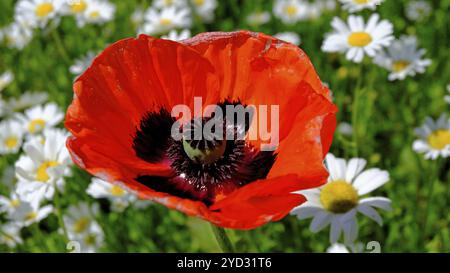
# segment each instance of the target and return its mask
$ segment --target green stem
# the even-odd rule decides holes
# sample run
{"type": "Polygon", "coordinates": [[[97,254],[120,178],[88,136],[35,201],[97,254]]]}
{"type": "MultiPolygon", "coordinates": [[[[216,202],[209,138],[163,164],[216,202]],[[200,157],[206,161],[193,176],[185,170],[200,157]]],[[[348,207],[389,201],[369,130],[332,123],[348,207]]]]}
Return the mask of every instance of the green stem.
{"type": "Polygon", "coordinates": [[[66,63],[70,65],[71,61],[63,43],[61,38],[57,29],[56,28],[51,31],[51,35],[54,41],[56,48],[58,52],[66,63]]]}
{"type": "Polygon", "coordinates": [[[224,253],[233,253],[235,252],[234,247],[232,243],[226,233],[226,230],[213,224],[211,224],[211,227],[215,236],[216,239],[220,247],[224,253]]]}
{"type": "Polygon", "coordinates": [[[360,91],[363,81],[364,69],[363,65],[365,64],[360,64],[359,71],[360,71],[356,86],[355,85],[353,94],[352,115],[352,124],[353,130],[352,139],[354,147],[354,156],[357,157],[359,156],[359,135],[358,120],[359,116],[358,111],[360,106],[359,105],[360,91]]]}
{"type": "Polygon", "coordinates": [[[30,228],[33,232],[33,236],[36,240],[37,238],[38,246],[39,247],[41,247],[40,251],[42,252],[46,252],[48,248],[47,247],[46,241],[44,236],[42,232],[39,227],[39,223],[35,223],[30,226],[30,228]]]}
{"type": "Polygon", "coordinates": [[[439,180],[439,176],[441,161],[440,159],[437,159],[437,162],[435,162],[435,166],[433,163],[434,168],[431,170],[432,174],[428,177],[431,177],[431,181],[429,181],[428,185],[428,189],[426,203],[425,213],[423,221],[422,237],[423,249],[425,252],[427,234],[428,232],[429,220],[429,216],[431,212],[432,206],[432,199],[433,197],[435,180],[439,180]]]}
{"type": "Polygon", "coordinates": [[[58,219],[59,225],[61,226],[66,242],[66,244],[69,240],[68,232],[66,227],[62,216],[60,202],[59,197],[59,193],[57,188],[56,181],[52,184],[54,184],[54,191],[55,189],[54,198],[54,203],[56,215],[58,219]]]}

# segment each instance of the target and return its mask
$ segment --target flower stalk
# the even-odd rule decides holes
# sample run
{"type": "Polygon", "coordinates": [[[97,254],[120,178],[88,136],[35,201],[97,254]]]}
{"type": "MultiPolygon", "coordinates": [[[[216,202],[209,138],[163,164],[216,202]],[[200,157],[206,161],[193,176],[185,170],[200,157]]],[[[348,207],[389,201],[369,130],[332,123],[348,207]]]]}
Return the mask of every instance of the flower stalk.
{"type": "Polygon", "coordinates": [[[59,224],[62,229],[64,236],[67,242],[69,241],[69,238],[66,226],[65,225],[62,215],[59,197],[59,193],[57,188],[56,181],[53,182],[55,188],[54,199],[55,212],[58,219],[59,224]]]}
{"type": "Polygon", "coordinates": [[[58,52],[66,63],[69,64],[71,63],[69,56],[67,52],[60,36],[56,28],[51,31],[51,35],[54,41],[56,48],[58,52]]]}
{"type": "Polygon", "coordinates": [[[211,227],[213,231],[215,237],[223,253],[234,253],[235,251],[234,247],[231,241],[226,233],[226,230],[213,224],[211,224],[211,227]]]}

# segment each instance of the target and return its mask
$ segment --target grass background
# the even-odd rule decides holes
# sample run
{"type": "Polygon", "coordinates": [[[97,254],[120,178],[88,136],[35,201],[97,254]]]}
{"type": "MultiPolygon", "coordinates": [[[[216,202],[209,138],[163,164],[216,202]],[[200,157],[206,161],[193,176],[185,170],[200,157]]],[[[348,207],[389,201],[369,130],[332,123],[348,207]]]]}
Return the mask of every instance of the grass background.
{"type": "MultiPolygon", "coordinates": [[[[417,35],[420,46],[427,49],[426,57],[432,59],[433,63],[424,74],[398,82],[388,82],[387,77],[388,72],[367,60],[362,64],[349,63],[342,55],[323,53],[320,49],[325,33],[331,30],[330,22],[333,16],[347,18],[347,13],[339,9],[325,14],[317,19],[288,26],[273,18],[270,23],[256,28],[246,24],[245,18],[248,13],[257,10],[271,10],[272,1],[254,0],[228,0],[219,2],[214,23],[205,25],[196,20],[191,30],[193,34],[214,30],[229,31],[239,29],[249,29],[270,34],[287,31],[293,31],[301,35],[302,41],[301,47],[310,57],[322,80],[329,84],[339,108],[338,121],[350,122],[355,129],[351,138],[337,134],[331,150],[335,155],[348,158],[358,156],[368,159],[369,166],[389,170],[391,181],[372,195],[390,197],[394,208],[392,212],[381,212],[385,223],[382,228],[370,220],[359,216],[360,242],[379,241],[383,252],[450,252],[450,222],[449,203],[450,197],[449,160],[427,161],[412,151],[412,143],[415,138],[413,131],[414,127],[420,126],[426,116],[436,117],[449,110],[443,99],[446,85],[450,83],[450,22],[448,15],[450,0],[429,0],[433,7],[432,15],[421,22],[410,22],[405,16],[406,0],[385,1],[377,10],[381,17],[392,21],[397,38],[403,34],[417,35]],[[429,199],[429,188],[434,184],[433,195],[429,199]]],[[[130,19],[132,13],[138,6],[147,7],[151,1],[126,0],[111,0],[117,8],[114,20],[102,26],[89,25],[81,29],[77,28],[73,18],[64,17],[57,29],[71,61],[67,62],[59,54],[52,33],[36,31],[34,39],[24,50],[18,51],[0,46],[0,72],[12,69],[16,80],[4,90],[4,96],[18,96],[26,90],[49,92],[50,100],[56,102],[65,109],[71,101],[73,76],[68,69],[75,59],[90,51],[98,52],[114,41],[135,35],[135,29],[130,19]]],[[[75,169],[73,177],[67,179],[66,188],[62,201],[64,208],[80,201],[101,202],[102,212],[97,219],[105,232],[105,244],[101,251],[108,252],[175,252],[220,251],[207,223],[155,204],[142,211],[130,207],[120,214],[109,211],[107,201],[91,199],[85,192],[91,178],[83,171],[75,169]]],[[[250,252],[324,252],[328,246],[328,229],[317,234],[311,233],[308,228],[310,220],[300,221],[292,215],[282,220],[250,231],[228,231],[238,251],[250,252]]],[[[65,252],[65,246],[62,236],[57,233],[58,226],[56,216],[52,215],[45,220],[21,231],[25,242],[12,251],[21,252],[65,252]]],[[[0,25],[4,26],[12,21],[15,0],[1,0],[0,5],[0,25]]],[[[0,173],[18,158],[14,155],[0,158],[0,173]]],[[[6,188],[0,184],[0,193],[7,196],[6,188]]],[[[11,251],[1,244],[0,251],[11,251]]],[[[359,13],[367,18],[371,11],[359,13]]]]}

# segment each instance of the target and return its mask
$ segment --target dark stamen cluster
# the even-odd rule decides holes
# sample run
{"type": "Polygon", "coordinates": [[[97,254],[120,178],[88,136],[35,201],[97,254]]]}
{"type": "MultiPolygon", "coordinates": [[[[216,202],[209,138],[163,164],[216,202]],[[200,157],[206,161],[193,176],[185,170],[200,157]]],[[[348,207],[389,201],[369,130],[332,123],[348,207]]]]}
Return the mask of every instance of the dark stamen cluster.
{"type": "MultiPolygon", "coordinates": [[[[169,193],[173,195],[203,202],[207,205],[213,204],[216,194],[227,187],[233,189],[266,177],[275,161],[276,156],[274,152],[260,151],[238,137],[242,132],[246,133],[250,126],[251,116],[246,116],[246,124],[232,123],[222,121],[219,135],[213,129],[213,135],[195,139],[194,131],[202,126],[209,120],[215,118],[196,118],[189,122],[186,132],[192,137],[175,140],[170,136],[171,125],[176,121],[164,109],[159,112],[147,114],[142,121],[134,139],[134,148],[138,157],[152,163],[168,161],[176,176],[167,178],[142,175],[136,178],[137,181],[157,191],[169,193]],[[235,137],[230,139],[230,135],[235,137]]],[[[218,106],[224,108],[228,105],[240,105],[239,102],[231,103],[226,101],[218,106]]]]}

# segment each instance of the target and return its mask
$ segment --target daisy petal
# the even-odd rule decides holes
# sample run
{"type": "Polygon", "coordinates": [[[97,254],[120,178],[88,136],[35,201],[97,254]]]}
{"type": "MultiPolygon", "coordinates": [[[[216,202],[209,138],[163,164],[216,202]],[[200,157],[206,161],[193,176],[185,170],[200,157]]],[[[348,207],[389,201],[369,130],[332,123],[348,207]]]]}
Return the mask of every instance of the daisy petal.
{"type": "Polygon", "coordinates": [[[353,158],[348,162],[345,178],[345,180],[349,182],[353,180],[364,168],[366,165],[366,160],[359,158],[353,158]]]}
{"type": "Polygon", "coordinates": [[[330,235],[330,243],[332,244],[336,243],[340,236],[342,231],[342,229],[340,221],[336,218],[334,217],[331,222],[330,235]]]}
{"type": "Polygon", "coordinates": [[[325,211],[318,212],[312,221],[310,226],[310,230],[314,233],[316,233],[318,232],[327,226],[331,221],[332,215],[325,211]]]}
{"type": "Polygon", "coordinates": [[[344,159],[337,158],[333,155],[331,154],[327,154],[326,159],[326,163],[332,180],[343,180],[345,179],[345,175],[346,163],[344,159]]]}
{"type": "Polygon", "coordinates": [[[360,212],[376,222],[380,225],[382,225],[382,219],[378,212],[376,210],[369,206],[365,205],[359,205],[357,209],[360,212]]]}
{"type": "Polygon", "coordinates": [[[292,215],[296,215],[299,220],[302,220],[313,217],[314,216],[318,213],[323,210],[322,208],[314,206],[307,206],[303,205],[293,209],[290,214],[292,215]]]}
{"type": "Polygon", "coordinates": [[[357,218],[354,218],[348,221],[343,224],[344,238],[345,244],[350,245],[355,241],[358,235],[358,225],[356,219],[357,218]]]}
{"type": "Polygon", "coordinates": [[[389,173],[376,168],[375,168],[364,171],[354,180],[353,186],[356,188],[359,195],[363,195],[368,193],[378,188],[383,185],[389,181],[389,173]]]}
{"type": "Polygon", "coordinates": [[[367,198],[361,199],[359,203],[365,205],[382,209],[388,211],[392,210],[391,204],[391,200],[387,198],[381,197],[371,197],[367,198]]]}

